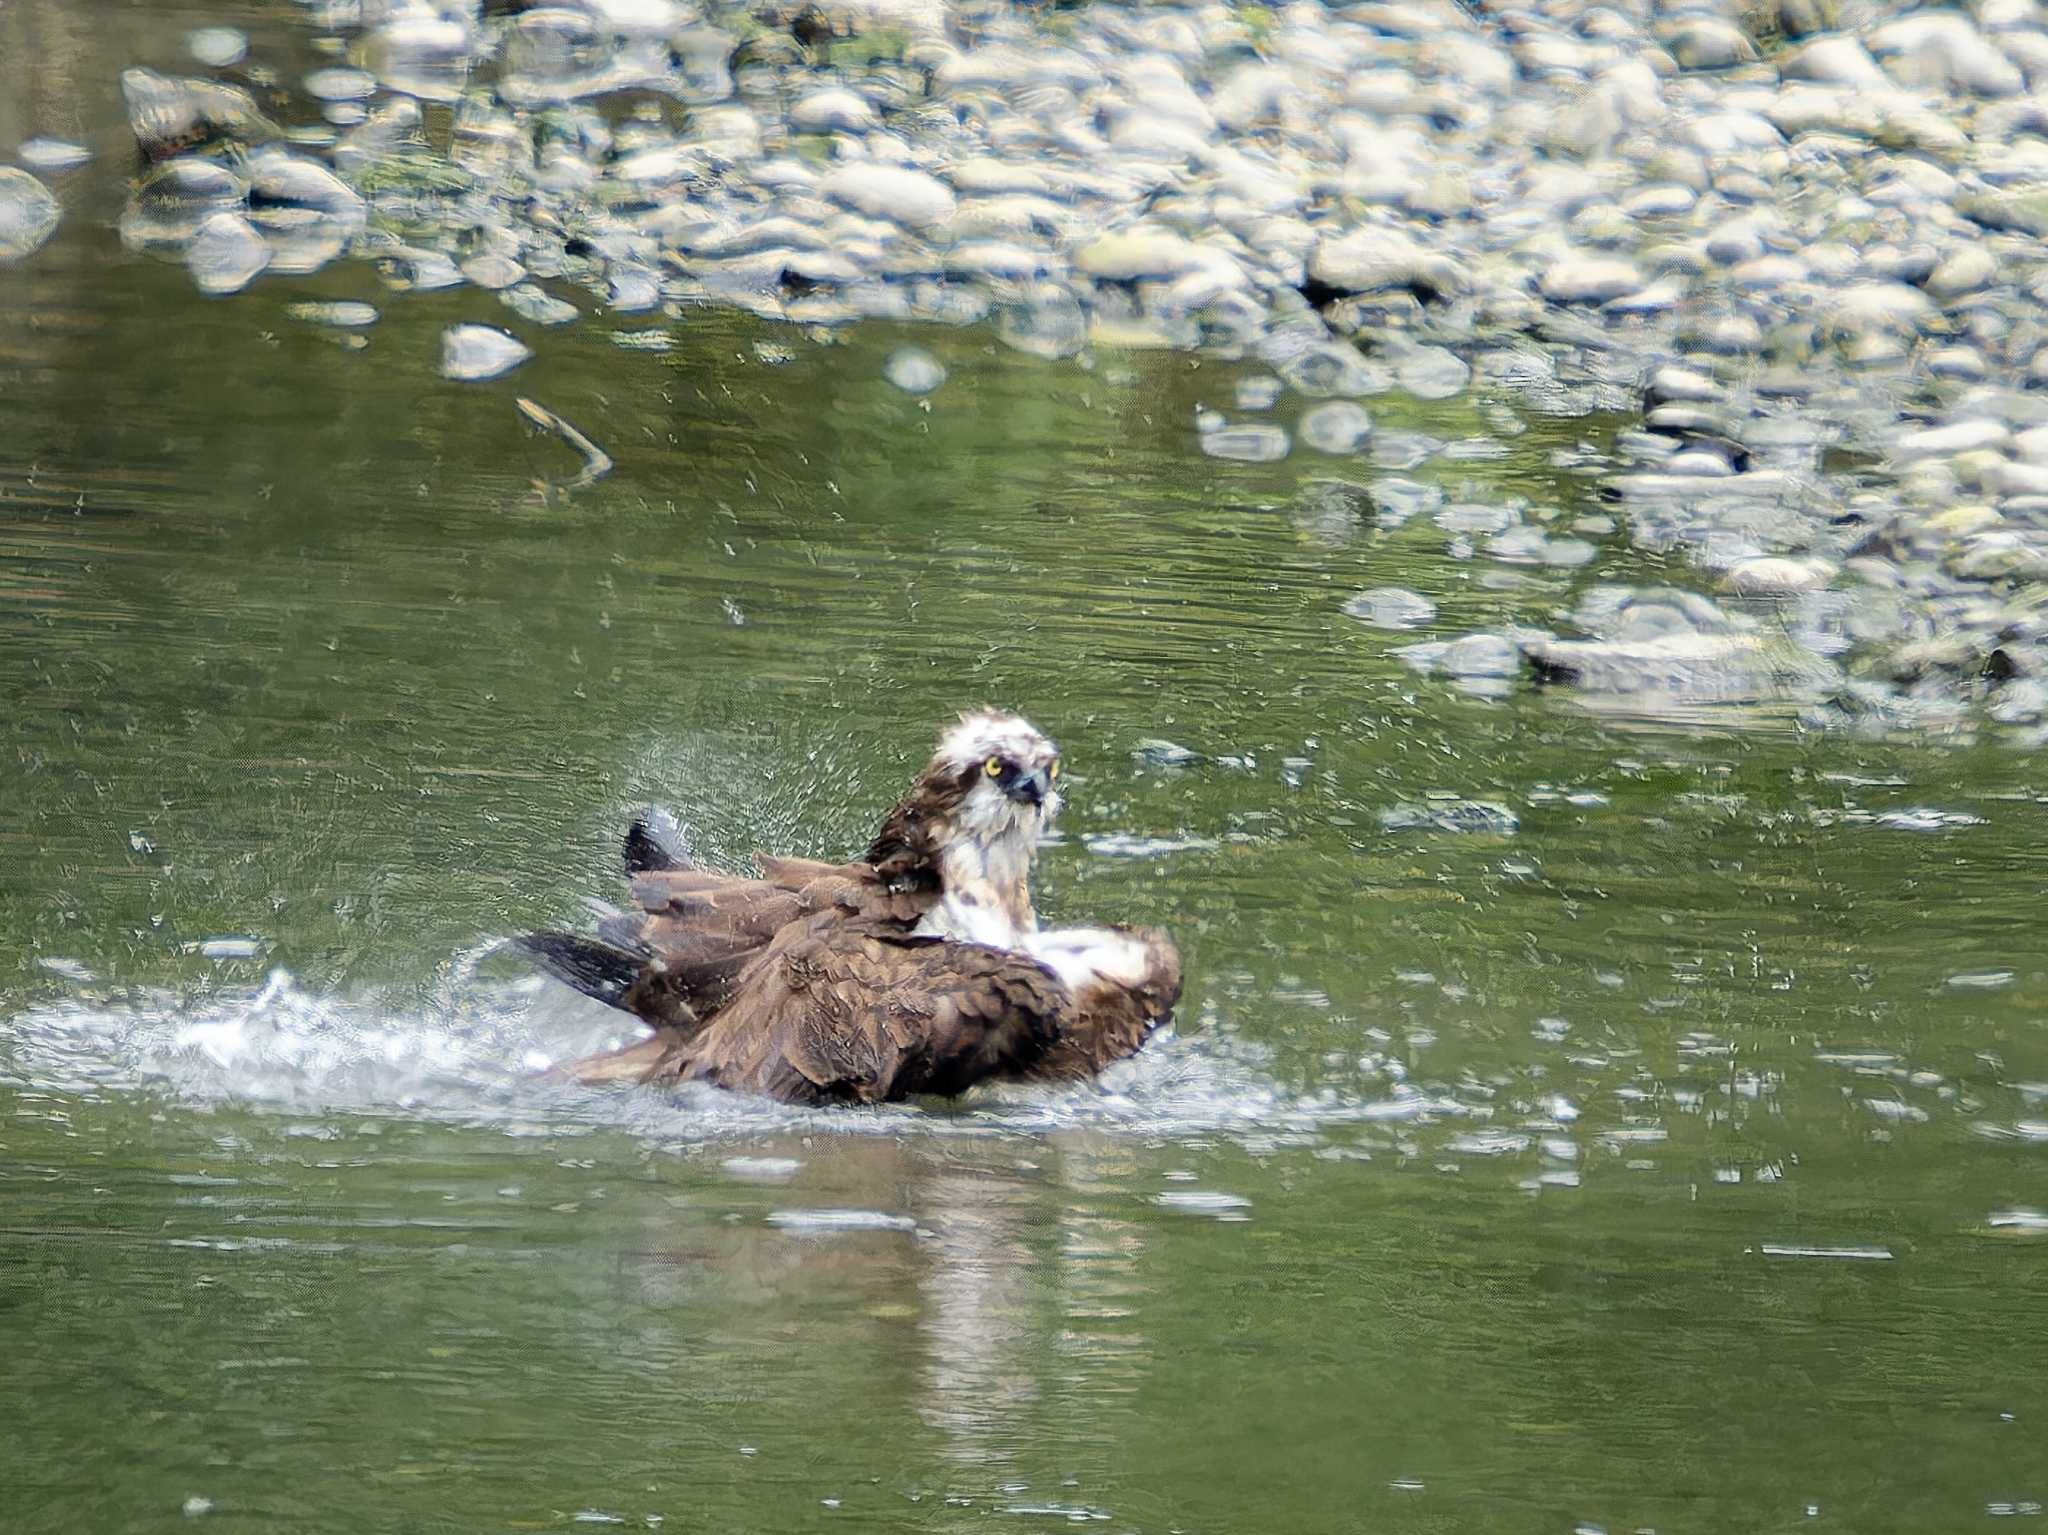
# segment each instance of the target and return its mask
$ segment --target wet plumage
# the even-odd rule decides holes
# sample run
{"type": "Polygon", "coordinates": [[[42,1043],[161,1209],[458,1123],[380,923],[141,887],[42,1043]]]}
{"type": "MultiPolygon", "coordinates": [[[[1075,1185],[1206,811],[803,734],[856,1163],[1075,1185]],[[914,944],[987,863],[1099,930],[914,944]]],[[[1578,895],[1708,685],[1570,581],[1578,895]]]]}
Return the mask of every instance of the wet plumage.
{"type": "Polygon", "coordinates": [[[986,1079],[1080,1079],[1137,1050],[1179,997],[1179,958],[1169,938],[1154,930],[1099,927],[1041,930],[1030,898],[1029,875],[1037,843],[1059,806],[1057,748],[1015,715],[964,714],[858,860],[844,864],[762,856],[757,877],[696,868],[672,825],[655,816],[637,821],[625,839],[633,909],[603,915],[594,936],[538,932],[518,942],[556,977],[653,1025],[653,1037],[569,1068],[583,1080],[702,1081],[798,1103],[871,1102],[962,1091],[986,1079]]]}

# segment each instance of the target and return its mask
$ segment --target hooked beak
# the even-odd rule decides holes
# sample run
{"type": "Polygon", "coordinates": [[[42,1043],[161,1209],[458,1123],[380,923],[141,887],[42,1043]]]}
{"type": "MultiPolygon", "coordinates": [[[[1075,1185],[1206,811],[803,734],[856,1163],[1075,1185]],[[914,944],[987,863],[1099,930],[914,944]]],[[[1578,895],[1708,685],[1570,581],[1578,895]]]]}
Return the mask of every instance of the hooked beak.
{"type": "Polygon", "coordinates": [[[1041,808],[1051,790],[1050,777],[1042,766],[1027,773],[1019,773],[1006,789],[1006,795],[1014,801],[1041,808]]]}

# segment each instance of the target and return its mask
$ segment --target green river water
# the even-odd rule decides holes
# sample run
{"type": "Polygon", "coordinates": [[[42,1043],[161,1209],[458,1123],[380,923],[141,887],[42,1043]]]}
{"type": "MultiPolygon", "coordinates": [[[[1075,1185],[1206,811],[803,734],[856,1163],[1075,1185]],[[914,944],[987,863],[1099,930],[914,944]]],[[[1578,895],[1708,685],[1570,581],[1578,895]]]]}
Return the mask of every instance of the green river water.
{"type": "MultiPolygon", "coordinates": [[[[0,7],[0,46],[63,56],[42,73],[0,65],[0,140],[59,131],[96,145],[53,244],[0,280],[0,1525],[24,1531],[884,1530],[1337,1531],[1938,1531],[2038,1513],[2048,1497],[2048,946],[2041,937],[2048,774],[1996,747],[1811,735],[1769,708],[1679,725],[1595,717],[1555,690],[1484,701],[1415,674],[1341,605],[1362,587],[1406,585],[1439,603],[1430,635],[1555,616],[1591,580],[1682,581],[1604,533],[1597,575],[1452,560],[1430,518],[1378,526],[1366,460],[1222,464],[1197,453],[1191,419],[1253,365],[1140,353],[1047,365],[972,331],[858,329],[834,344],[717,313],[662,320],[672,351],[624,350],[611,334],[656,323],[590,314],[497,384],[440,381],[441,329],[505,316],[488,294],[391,295],[361,264],[202,301],[181,270],[125,254],[111,228],[131,166],[112,73],[223,9],[115,8],[59,50],[0,7]],[[855,851],[955,709],[986,702],[1024,710],[1065,747],[1071,806],[1044,861],[1043,910],[1171,926],[1190,977],[1177,1030],[1099,1088],[820,1116],[731,1099],[574,1091],[533,1070],[619,1033],[618,1018],[534,982],[490,942],[616,893],[615,837],[633,805],[674,804],[709,857],[855,851]],[[514,411],[521,394],[562,413],[618,461],[596,486],[561,492],[577,460],[514,411]],[[285,313],[293,300],[348,297],[384,310],[360,352],[285,313]],[[882,358],[908,340],[937,353],[951,377],[924,403],[882,381],[882,358]],[[1434,794],[1504,806],[1519,828],[1400,828],[1434,794]]],[[[1596,518],[1602,426],[1530,419],[1499,458],[1438,457],[1407,473],[1467,502],[1509,496],[1596,518]]],[[[1496,413],[1374,400],[1382,427],[1458,440],[1494,434],[1496,413]]]]}

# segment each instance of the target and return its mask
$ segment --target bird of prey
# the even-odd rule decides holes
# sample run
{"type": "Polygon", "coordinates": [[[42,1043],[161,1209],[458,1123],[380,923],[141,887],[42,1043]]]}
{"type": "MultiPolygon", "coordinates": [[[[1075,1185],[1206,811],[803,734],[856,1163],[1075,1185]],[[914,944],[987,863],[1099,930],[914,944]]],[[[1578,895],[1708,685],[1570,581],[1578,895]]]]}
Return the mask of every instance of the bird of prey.
{"type": "Polygon", "coordinates": [[[582,1081],[702,1082],[804,1104],[882,1102],[923,1094],[954,1095],[986,1079],[1078,1080],[1134,1052],[1170,1012],[1181,989],[1178,951],[1161,930],[1112,926],[1040,929],[1028,883],[1038,841],[1060,806],[1058,748],[1019,715],[983,711],[961,715],[859,861],[841,864],[759,855],[756,878],[697,868],[671,824],[652,816],[635,822],[624,843],[634,910],[602,914],[595,935],[537,932],[516,941],[556,978],[653,1026],[652,1037],[568,1067],[582,1081]]]}

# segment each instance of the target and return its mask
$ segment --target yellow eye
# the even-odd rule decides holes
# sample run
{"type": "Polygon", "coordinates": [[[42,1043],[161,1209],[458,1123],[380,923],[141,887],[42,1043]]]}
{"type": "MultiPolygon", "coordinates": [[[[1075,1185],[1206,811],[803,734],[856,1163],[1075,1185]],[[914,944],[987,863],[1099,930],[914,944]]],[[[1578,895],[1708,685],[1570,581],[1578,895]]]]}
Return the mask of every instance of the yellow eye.
{"type": "Polygon", "coordinates": [[[991,756],[984,765],[986,773],[992,778],[1000,776],[1003,770],[1003,762],[1000,756],[991,756]]]}
{"type": "Polygon", "coordinates": [[[1048,765],[1048,777],[1050,781],[1056,782],[1059,778],[1061,769],[1059,760],[1055,759],[1048,765]]]}

